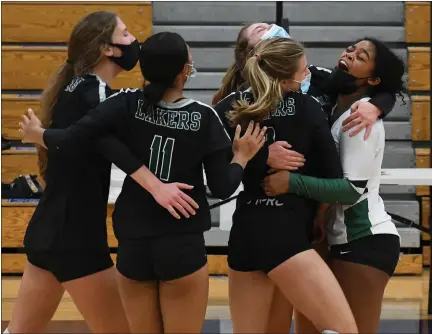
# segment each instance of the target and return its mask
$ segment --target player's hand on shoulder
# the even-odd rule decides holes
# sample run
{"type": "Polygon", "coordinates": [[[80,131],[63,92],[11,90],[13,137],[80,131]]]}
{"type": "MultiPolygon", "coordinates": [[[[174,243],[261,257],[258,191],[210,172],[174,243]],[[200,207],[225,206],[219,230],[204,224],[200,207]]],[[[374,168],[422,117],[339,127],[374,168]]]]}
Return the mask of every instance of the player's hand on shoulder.
{"type": "Polygon", "coordinates": [[[241,138],[240,135],[241,131],[241,127],[239,124],[236,128],[233,144],[233,150],[234,156],[240,157],[248,161],[254,157],[254,156],[265,143],[265,135],[267,128],[263,127],[261,130],[259,123],[254,123],[252,120],[249,124],[245,133],[241,138]]]}
{"type": "Polygon", "coordinates": [[[198,204],[189,196],[182,191],[182,189],[189,190],[193,189],[193,186],[181,183],[162,183],[152,191],[152,195],[159,205],[160,205],[169,211],[171,215],[177,219],[181,219],[179,212],[185,217],[188,218],[192,215],[195,215],[196,213],[195,209],[199,208],[198,204]]]}
{"type": "Polygon", "coordinates": [[[382,112],[374,105],[367,101],[356,101],[351,107],[351,115],[343,121],[342,125],[343,125],[342,131],[345,132],[353,128],[349,135],[351,136],[355,136],[365,128],[367,129],[364,135],[364,140],[367,140],[370,135],[373,126],[378,119],[382,112]]]}

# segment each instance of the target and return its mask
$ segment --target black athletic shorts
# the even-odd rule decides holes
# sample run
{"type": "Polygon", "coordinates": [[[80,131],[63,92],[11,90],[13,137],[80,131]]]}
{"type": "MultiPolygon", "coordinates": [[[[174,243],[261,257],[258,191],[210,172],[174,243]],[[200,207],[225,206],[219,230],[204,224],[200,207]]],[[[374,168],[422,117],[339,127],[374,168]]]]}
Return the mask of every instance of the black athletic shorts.
{"type": "Polygon", "coordinates": [[[309,230],[307,225],[303,219],[294,219],[295,214],[285,211],[288,209],[280,208],[266,208],[250,206],[248,205],[236,210],[233,216],[233,225],[231,229],[228,247],[228,263],[230,268],[237,271],[247,272],[252,271],[261,271],[268,273],[290,258],[302,252],[313,248],[312,247],[309,236],[309,230]]]}
{"type": "Polygon", "coordinates": [[[377,234],[364,237],[342,245],[333,245],[329,246],[331,258],[343,261],[361,264],[369,266],[385,272],[391,277],[394,272],[400,257],[400,239],[397,235],[389,234],[377,234]]]}
{"type": "Polygon", "coordinates": [[[198,233],[172,235],[147,238],[131,239],[119,239],[116,265],[119,272],[124,276],[130,279],[138,281],[168,281],[184,277],[193,273],[202,268],[207,262],[207,256],[204,237],[202,232],[198,233]]]}
{"type": "Polygon", "coordinates": [[[33,265],[37,267],[51,272],[60,283],[62,283],[87,276],[100,272],[112,267],[114,265],[110,255],[109,248],[105,251],[84,250],[70,251],[35,251],[26,249],[27,260],[33,265]]]}

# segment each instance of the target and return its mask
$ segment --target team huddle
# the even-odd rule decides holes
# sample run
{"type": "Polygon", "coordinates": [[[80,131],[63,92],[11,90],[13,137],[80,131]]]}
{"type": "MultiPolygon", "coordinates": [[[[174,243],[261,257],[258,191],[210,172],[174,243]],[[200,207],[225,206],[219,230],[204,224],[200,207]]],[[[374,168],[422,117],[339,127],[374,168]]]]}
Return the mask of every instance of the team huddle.
{"type": "Polygon", "coordinates": [[[53,76],[41,98],[41,121],[30,109],[20,124],[24,142],[37,144],[40,170],[46,185],[44,194],[28,226],[24,240],[27,262],[18,297],[6,333],[39,332],[44,330],[58,306],[65,290],[70,294],[93,333],[201,333],[207,309],[209,282],[204,232],[211,228],[210,210],[207,200],[207,187],[213,198],[228,199],[243,183],[244,189],[237,199],[228,246],[230,308],[234,333],[289,333],[294,316],[295,333],[377,333],[384,290],[397,265],[400,248],[399,235],[379,196],[380,178],[385,142],[383,119],[392,109],[403,89],[404,63],[383,43],[373,38],[362,38],[349,45],[336,60],[334,70],[307,64],[304,47],[276,24],[255,23],[245,26],[239,33],[235,48],[235,61],[226,74],[211,106],[183,95],[184,84],[196,76],[191,50],[183,38],[175,32],[160,32],[139,43],[116,13],[101,11],[87,15],[73,29],[68,46],[68,58],[53,76]],[[107,206],[112,162],[127,174],[112,217],[114,230],[118,243],[116,267],[111,259],[106,226],[107,206]],[[146,85],[139,89],[123,89],[115,94],[110,87],[112,80],[123,71],[131,71],[138,62],[146,85]]]}

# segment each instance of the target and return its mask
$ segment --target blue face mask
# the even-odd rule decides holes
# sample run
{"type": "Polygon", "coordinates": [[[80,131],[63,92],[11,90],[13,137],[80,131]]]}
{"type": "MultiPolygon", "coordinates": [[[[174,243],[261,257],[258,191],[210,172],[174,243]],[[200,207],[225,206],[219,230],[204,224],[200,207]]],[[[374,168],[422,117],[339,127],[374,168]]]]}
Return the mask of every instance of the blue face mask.
{"type": "Polygon", "coordinates": [[[275,37],[290,38],[292,37],[285,31],[285,29],[275,24],[273,24],[271,28],[261,37],[261,40],[264,40],[275,37]]]}
{"type": "Polygon", "coordinates": [[[291,79],[291,80],[295,82],[300,83],[300,89],[303,94],[306,94],[308,91],[310,87],[311,78],[311,74],[309,74],[301,81],[299,81],[291,79]]]}
{"type": "MultiPolygon", "coordinates": [[[[264,40],[275,37],[287,38],[291,38],[291,37],[285,30],[285,29],[275,24],[273,24],[271,28],[261,37],[261,40],[264,40]]],[[[308,91],[310,87],[311,78],[311,74],[308,74],[305,79],[298,83],[302,83],[300,88],[302,92],[302,93],[306,94],[308,91]]],[[[297,83],[299,81],[293,80],[297,83]]]]}
{"type": "Polygon", "coordinates": [[[310,87],[311,81],[311,74],[308,74],[305,79],[301,81],[301,90],[303,94],[306,94],[308,91],[310,87]]]}

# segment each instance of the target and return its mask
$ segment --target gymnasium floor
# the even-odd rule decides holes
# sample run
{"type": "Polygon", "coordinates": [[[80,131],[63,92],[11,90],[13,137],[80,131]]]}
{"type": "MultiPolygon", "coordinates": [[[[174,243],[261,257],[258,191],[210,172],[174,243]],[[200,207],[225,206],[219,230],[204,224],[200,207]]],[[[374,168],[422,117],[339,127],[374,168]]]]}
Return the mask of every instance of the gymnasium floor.
{"type": "MultiPolygon", "coordinates": [[[[386,290],[380,329],[380,333],[428,334],[432,332],[432,317],[427,317],[428,275],[430,274],[426,270],[422,276],[399,276],[392,278],[386,290]]],[[[211,277],[210,283],[209,306],[207,312],[203,333],[232,333],[232,326],[229,313],[228,302],[228,284],[226,277],[211,277]]],[[[65,294],[59,308],[47,330],[48,333],[91,333],[82,319],[69,295],[65,294]]],[[[13,304],[17,295],[20,281],[20,277],[2,277],[2,316],[1,331],[3,332],[10,317],[13,304]]]]}

